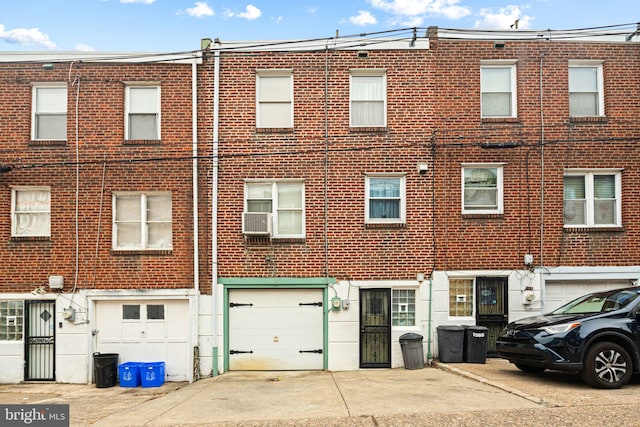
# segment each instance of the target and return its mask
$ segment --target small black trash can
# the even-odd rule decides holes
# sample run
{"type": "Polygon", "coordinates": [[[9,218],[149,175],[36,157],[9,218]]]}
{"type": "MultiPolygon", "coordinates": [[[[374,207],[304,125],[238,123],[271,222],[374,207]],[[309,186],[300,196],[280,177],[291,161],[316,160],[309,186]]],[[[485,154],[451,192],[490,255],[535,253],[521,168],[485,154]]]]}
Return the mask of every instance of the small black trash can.
{"type": "Polygon", "coordinates": [[[464,344],[463,359],[465,363],[475,363],[482,364],[486,363],[488,331],[488,328],[481,326],[464,326],[464,344]]]}
{"type": "Polygon", "coordinates": [[[420,369],[424,368],[423,338],[423,336],[415,333],[406,333],[399,337],[405,369],[420,369]]]}
{"type": "Polygon", "coordinates": [[[94,369],[94,379],[97,388],[105,388],[115,386],[117,382],[117,370],[119,354],[115,353],[93,353],[94,369]]]}
{"type": "Polygon", "coordinates": [[[464,328],[460,326],[445,325],[437,326],[438,344],[438,360],[444,363],[459,363],[463,362],[464,328]]]}

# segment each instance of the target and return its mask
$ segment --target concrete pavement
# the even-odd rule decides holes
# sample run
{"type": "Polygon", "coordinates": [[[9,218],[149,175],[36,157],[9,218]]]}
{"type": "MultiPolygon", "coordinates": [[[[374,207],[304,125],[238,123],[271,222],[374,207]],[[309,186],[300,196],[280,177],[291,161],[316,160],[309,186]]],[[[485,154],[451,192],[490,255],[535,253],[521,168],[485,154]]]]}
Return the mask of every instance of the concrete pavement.
{"type": "Polygon", "coordinates": [[[598,390],[587,387],[574,375],[555,372],[533,375],[524,374],[504,360],[488,359],[486,364],[440,364],[416,370],[394,369],[376,369],[342,372],[303,371],[299,372],[230,372],[193,383],[166,383],[160,388],[97,388],[93,385],[37,384],[0,385],[0,402],[39,404],[66,403],[70,405],[71,426],[155,426],[198,425],[237,426],[301,426],[314,425],[349,426],[384,426],[405,425],[438,426],[444,425],[469,426],[487,425],[500,426],[551,425],[556,418],[563,425],[597,425],[615,416],[619,425],[626,425],[620,414],[627,414],[635,420],[636,409],[640,403],[640,380],[635,379],[622,390],[598,390]],[[584,409],[596,405],[597,411],[584,409]]]}

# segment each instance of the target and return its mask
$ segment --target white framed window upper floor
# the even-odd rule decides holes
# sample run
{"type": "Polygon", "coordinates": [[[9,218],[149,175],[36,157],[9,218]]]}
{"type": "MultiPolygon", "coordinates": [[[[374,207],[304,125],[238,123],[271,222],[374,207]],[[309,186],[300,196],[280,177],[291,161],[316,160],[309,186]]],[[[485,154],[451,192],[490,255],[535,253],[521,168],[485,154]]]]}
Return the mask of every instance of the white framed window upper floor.
{"type": "Polygon", "coordinates": [[[370,224],[406,224],[406,174],[385,173],[383,174],[367,174],[365,177],[365,223],[370,224]]]}
{"type": "Polygon", "coordinates": [[[50,187],[15,186],[11,188],[11,216],[12,224],[11,233],[12,237],[50,237],[51,231],[51,191],[50,187]]]}
{"type": "Polygon", "coordinates": [[[350,127],[387,127],[387,74],[386,69],[350,69],[350,127]]]}
{"type": "Polygon", "coordinates": [[[172,197],[170,192],[113,192],[113,205],[112,250],[172,250],[172,197]]]}
{"type": "Polygon", "coordinates": [[[462,214],[502,214],[504,210],[503,203],[503,169],[504,165],[500,163],[490,164],[462,164],[462,214]]]}
{"type": "Polygon", "coordinates": [[[67,85],[63,83],[35,83],[32,88],[32,140],[67,140],[67,85]]]}
{"type": "Polygon", "coordinates": [[[604,108],[604,91],[603,68],[603,61],[580,60],[582,61],[573,60],[569,62],[568,74],[569,98],[569,113],[570,117],[597,117],[605,115],[604,108]]]}
{"type": "Polygon", "coordinates": [[[573,170],[565,170],[564,177],[564,228],[587,227],[622,227],[621,198],[621,170],[573,170]]]}
{"type": "Polygon", "coordinates": [[[246,180],[244,192],[244,212],[251,213],[271,213],[273,238],[285,238],[300,239],[305,237],[305,189],[303,180],[290,179],[282,180],[246,180]]]}
{"type": "Polygon", "coordinates": [[[161,140],[161,91],[160,84],[156,82],[127,82],[125,85],[125,140],[161,140]]]}
{"type": "Polygon", "coordinates": [[[293,87],[293,71],[289,69],[261,69],[256,71],[256,128],[293,128],[294,108],[293,87]]]}
{"type": "Polygon", "coordinates": [[[517,68],[515,60],[503,60],[497,61],[481,61],[480,73],[481,75],[481,118],[517,118],[517,68]]]}

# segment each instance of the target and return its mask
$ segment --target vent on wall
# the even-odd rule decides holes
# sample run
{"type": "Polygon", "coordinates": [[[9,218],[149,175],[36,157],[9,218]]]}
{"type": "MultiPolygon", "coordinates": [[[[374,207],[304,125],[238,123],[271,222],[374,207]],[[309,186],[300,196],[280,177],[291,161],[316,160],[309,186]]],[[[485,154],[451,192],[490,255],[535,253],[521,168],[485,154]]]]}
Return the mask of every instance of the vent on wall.
{"type": "Polygon", "coordinates": [[[62,289],[64,284],[63,276],[49,276],[49,288],[52,289],[62,289]]]}
{"type": "Polygon", "coordinates": [[[243,233],[249,235],[265,235],[270,236],[272,233],[272,214],[264,212],[243,212],[243,233]]]}

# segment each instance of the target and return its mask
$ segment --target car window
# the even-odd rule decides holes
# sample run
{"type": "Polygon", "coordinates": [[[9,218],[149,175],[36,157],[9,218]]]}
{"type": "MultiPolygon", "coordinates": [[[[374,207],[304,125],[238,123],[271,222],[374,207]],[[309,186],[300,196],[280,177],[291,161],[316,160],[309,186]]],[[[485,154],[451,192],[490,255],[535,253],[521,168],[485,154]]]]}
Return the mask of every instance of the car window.
{"type": "Polygon", "coordinates": [[[623,308],[637,298],[640,293],[640,289],[627,289],[608,292],[589,294],[579,298],[555,310],[552,314],[581,314],[605,312],[623,308]]]}

